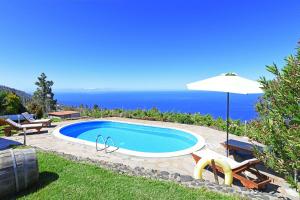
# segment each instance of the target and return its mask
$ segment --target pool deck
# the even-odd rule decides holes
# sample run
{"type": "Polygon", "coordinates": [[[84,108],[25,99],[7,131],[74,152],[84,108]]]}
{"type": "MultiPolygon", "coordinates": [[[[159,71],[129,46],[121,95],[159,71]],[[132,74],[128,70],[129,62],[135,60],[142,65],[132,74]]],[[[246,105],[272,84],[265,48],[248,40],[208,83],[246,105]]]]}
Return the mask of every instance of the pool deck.
{"type": "MultiPolygon", "coordinates": [[[[178,173],[192,176],[195,164],[195,163],[191,155],[187,155],[167,158],[146,158],[126,155],[117,152],[107,153],[103,151],[97,152],[94,147],[65,140],[57,137],[52,134],[53,130],[68,124],[84,121],[94,120],[96,119],[84,119],[80,120],[75,120],[65,121],[57,123],[53,123],[54,126],[50,128],[44,128],[42,134],[27,134],[27,145],[29,145],[40,148],[47,151],[54,151],[59,153],[63,153],[99,161],[101,160],[109,162],[120,163],[133,167],[143,167],[146,169],[154,169],[163,171],[167,171],[171,173],[178,173]]],[[[226,140],[226,133],[206,127],[165,122],[140,120],[123,118],[106,118],[96,120],[106,120],[126,122],[137,123],[142,123],[146,125],[151,125],[172,128],[176,128],[190,131],[201,136],[205,139],[207,147],[221,154],[225,155],[226,152],[224,147],[220,144],[226,140]]],[[[272,184],[265,190],[272,192],[278,192],[285,196],[287,196],[292,199],[298,199],[294,195],[293,191],[290,191],[286,182],[281,178],[269,173],[266,174],[273,179],[272,184]]],[[[11,137],[4,137],[7,143],[19,142],[23,143],[23,135],[15,135],[11,137]]],[[[239,141],[250,142],[246,137],[241,137],[233,135],[228,136],[239,141]]],[[[212,173],[208,172],[205,175],[206,178],[212,181],[214,180],[212,173]]]]}

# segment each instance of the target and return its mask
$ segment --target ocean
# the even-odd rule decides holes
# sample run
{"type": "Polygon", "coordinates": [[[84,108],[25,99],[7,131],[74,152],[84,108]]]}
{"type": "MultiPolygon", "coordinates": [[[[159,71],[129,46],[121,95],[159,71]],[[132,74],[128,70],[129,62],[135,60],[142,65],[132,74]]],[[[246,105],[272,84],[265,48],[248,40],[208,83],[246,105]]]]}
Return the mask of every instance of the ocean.
{"type": "MultiPolygon", "coordinates": [[[[101,108],[105,108],[110,109],[114,108],[131,109],[150,109],[154,107],[163,112],[168,111],[187,113],[193,113],[210,114],[215,118],[219,117],[226,118],[226,93],[192,91],[191,91],[149,91],[145,92],[79,92],[70,92],[62,93],[64,92],[55,93],[55,97],[60,104],[71,106],[78,106],[82,104],[91,107],[96,104],[101,108]]],[[[233,119],[238,119],[242,121],[254,119],[257,115],[255,109],[255,105],[260,95],[250,95],[230,94],[230,117],[233,119]]]]}

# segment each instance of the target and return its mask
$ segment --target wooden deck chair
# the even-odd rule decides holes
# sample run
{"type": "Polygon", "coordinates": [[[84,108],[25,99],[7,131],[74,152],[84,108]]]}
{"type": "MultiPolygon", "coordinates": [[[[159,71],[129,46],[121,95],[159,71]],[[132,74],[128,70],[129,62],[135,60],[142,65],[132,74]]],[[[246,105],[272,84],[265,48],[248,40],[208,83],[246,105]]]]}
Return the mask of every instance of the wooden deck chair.
{"type": "Polygon", "coordinates": [[[48,127],[46,126],[51,126],[51,119],[39,119],[37,120],[32,117],[28,112],[24,112],[26,113],[22,113],[22,115],[28,123],[33,124],[43,124],[41,125],[48,127]]]}
{"type": "MultiPolygon", "coordinates": [[[[207,148],[205,148],[193,153],[192,154],[192,155],[196,163],[201,159],[203,158],[216,159],[221,159],[226,161],[230,166],[232,170],[233,178],[234,178],[240,181],[243,186],[249,189],[264,189],[265,187],[271,180],[269,177],[259,172],[255,167],[260,161],[255,158],[243,161],[244,162],[238,162],[232,159],[217,153],[207,148]],[[249,172],[256,176],[256,178],[251,177],[246,174],[246,173],[250,173],[249,172]]],[[[216,166],[216,168],[219,173],[223,173],[222,168],[216,166]]]]}
{"type": "Polygon", "coordinates": [[[35,130],[39,133],[40,133],[40,131],[43,127],[43,125],[41,124],[20,124],[15,122],[10,119],[5,119],[7,120],[0,119],[1,123],[0,124],[3,125],[8,125],[9,127],[9,131],[14,130],[23,130],[25,132],[26,130],[30,130],[34,129],[35,130]]]}
{"type": "Polygon", "coordinates": [[[241,141],[232,139],[231,139],[226,142],[220,144],[223,145],[227,150],[227,147],[230,151],[239,152],[243,152],[248,153],[252,155],[253,155],[254,149],[256,149],[261,152],[262,152],[265,147],[262,145],[257,145],[241,141]]]}

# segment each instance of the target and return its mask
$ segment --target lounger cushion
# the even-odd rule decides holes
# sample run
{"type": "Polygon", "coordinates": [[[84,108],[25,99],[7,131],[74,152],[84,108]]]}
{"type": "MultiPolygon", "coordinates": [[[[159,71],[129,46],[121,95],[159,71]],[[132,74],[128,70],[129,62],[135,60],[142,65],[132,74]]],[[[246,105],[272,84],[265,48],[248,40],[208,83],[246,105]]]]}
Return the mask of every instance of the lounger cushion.
{"type": "Polygon", "coordinates": [[[36,128],[44,126],[41,124],[24,124],[20,126],[22,127],[20,128],[36,128]]]}
{"type": "Polygon", "coordinates": [[[32,122],[37,123],[45,123],[50,121],[52,119],[37,119],[39,120],[35,120],[32,122]]]}
{"type": "Polygon", "coordinates": [[[203,158],[212,159],[220,159],[225,161],[230,165],[231,169],[235,169],[240,167],[244,165],[247,165],[249,162],[256,161],[258,160],[255,158],[243,161],[244,162],[238,162],[232,159],[218,153],[207,148],[205,148],[193,153],[194,154],[198,156],[203,159],[203,158]]]}

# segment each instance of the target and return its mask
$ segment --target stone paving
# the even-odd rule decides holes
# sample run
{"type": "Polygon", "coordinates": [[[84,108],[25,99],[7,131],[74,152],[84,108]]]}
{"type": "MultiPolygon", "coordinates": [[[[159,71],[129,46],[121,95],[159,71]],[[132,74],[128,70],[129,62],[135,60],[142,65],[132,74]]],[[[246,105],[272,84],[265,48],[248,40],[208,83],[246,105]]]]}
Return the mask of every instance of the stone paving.
{"type": "MultiPolygon", "coordinates": [[[[193,160],[191,155],[187,155],[168,158],[147,158],[131,156],[114,152],[113,153],[97,152],[94,147],[68,141],[55,137],[52,133],[53,129],[69,124],[81,121],[94,120],[92,119],[86,119],[80,120],[65,121],[57,123],[54,123],[54,127],[44,129],[43,133],[39,134],[27,134],[27,144],[41,149],[47,151],[51,151],[96,161],[100,161],[114,163],[121,163],[131,168],[142,167],[147,170],[153,170],[166,171],[169,173],[179,173],[179,174],[192,176],[195,163],[193,160]]],[[[202,136],[205,140],[208,147],[213,150],[221,154],[225,155],[225,149],[220,143],[226,141],[226,133],[205,127],[198,126],[164,122],[119,118],[106,118],[100,120],[114,120],[126,122],[133,122],[142,123],[146,125],[154,125],[172,128],[178,128],[193,132],[202,136]]],[[[298,199],[297,194],[289,189],[287,183],[281,178],[269,173],[266,174],[273,179],[273,180],[266,190],[266,192],[272,193],[292,199],[298,199]]],[[[15,135],[15,136],[3,138],[16,142],[23,142],[23,135],[15,135]]],[[[247,138],[230,135],[230,138],[242,141],[249,142],[247,138]]],[[[208,171],[205,174],[204,178],[213,182],[213,174],[208,171]]]]}

